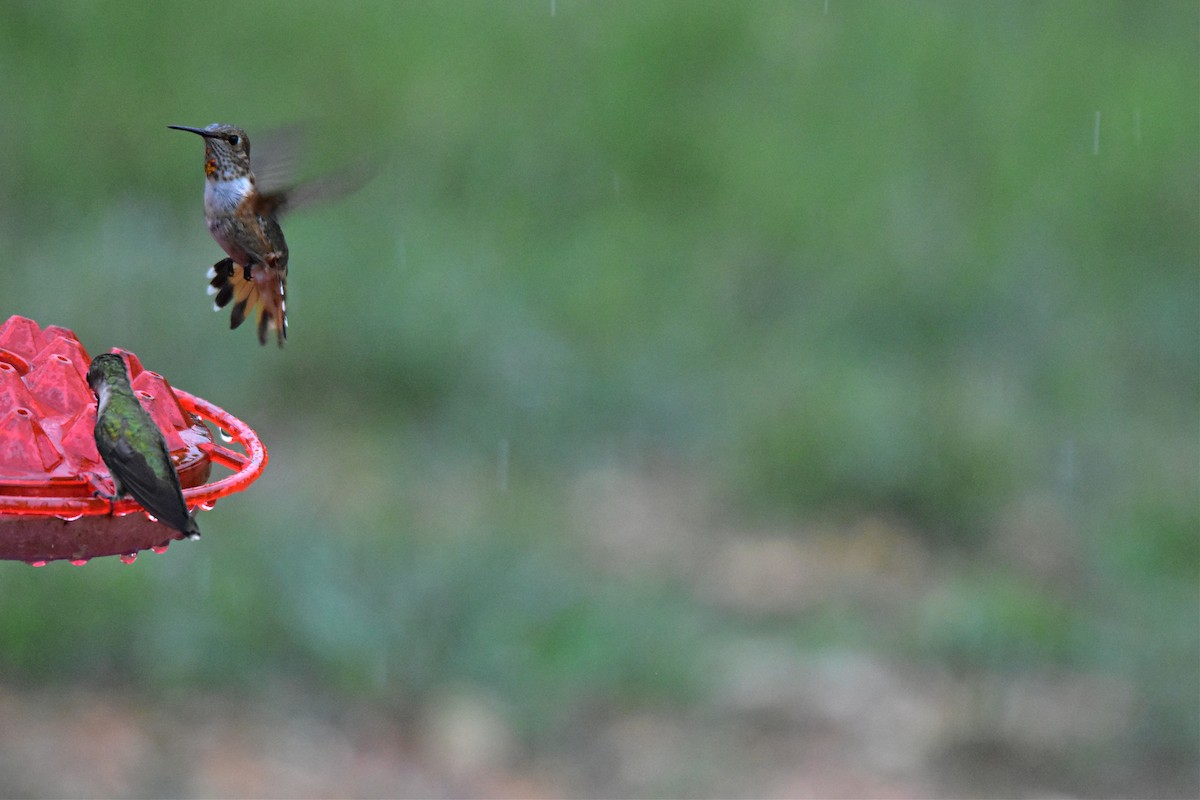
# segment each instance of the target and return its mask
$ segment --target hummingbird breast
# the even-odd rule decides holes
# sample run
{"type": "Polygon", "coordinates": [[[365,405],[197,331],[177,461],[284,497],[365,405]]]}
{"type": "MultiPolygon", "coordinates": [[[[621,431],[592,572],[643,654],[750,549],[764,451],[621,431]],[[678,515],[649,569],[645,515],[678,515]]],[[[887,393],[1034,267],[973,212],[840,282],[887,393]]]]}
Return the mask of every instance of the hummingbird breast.
{"type": "Polygon", "coordinates": [[[244,266],[267,260],[268,256],[276,253],[275,260],[282,260],[281,266],[286,267],[286,247],[282,234],[274,220],[261,217],[253,211],[256,190],[251,176],[245,175],[234,178],[210,180],[205,185],[205,212],[208,229],[215,240],[235,262],[244,266]]]}

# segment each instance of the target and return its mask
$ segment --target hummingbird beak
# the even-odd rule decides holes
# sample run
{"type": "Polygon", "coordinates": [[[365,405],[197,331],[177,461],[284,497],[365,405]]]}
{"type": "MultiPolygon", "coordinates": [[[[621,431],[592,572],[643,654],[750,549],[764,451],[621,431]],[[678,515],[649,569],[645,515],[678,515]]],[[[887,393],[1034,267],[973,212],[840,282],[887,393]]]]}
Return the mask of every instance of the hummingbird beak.
{"type": "Polygon", "coordinates": [[[213,134],[204,129],[193,127],[174,125],[169,125],[168,128],[190,132],[206,137],[211,137],[213,134]]]}

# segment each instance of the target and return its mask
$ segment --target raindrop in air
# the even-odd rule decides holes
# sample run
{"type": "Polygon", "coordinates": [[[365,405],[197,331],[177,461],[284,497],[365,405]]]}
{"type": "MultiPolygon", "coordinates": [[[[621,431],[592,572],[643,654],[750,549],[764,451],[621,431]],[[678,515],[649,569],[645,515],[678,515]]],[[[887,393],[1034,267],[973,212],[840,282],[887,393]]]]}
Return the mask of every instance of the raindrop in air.
{"type": "Polygon", "coordinates": [[[499,489],[502,493],[507,492],[508,488],[509,458],[509,440],[506,438],[500,440],[498,449],[497,468],[497,481],[499,489]]]}
{"type": "Polygon", "coordinates": [[[1077,475],[1075,441],[1067,438],[1059,447],[1057,471],[1060,481],[1067,486],[1074,486],[1077,475]]]}

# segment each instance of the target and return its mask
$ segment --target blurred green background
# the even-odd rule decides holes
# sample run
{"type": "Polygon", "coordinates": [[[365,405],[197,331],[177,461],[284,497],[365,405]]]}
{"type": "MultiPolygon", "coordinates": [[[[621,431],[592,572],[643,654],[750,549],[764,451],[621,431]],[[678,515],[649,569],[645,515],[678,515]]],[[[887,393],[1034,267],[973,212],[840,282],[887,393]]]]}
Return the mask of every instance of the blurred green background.
{"type": "Polygon", "coordinates": [[[0,795],[762,795],[1125,794],[1195,796],[1200,790],[1200,440],[1200,12],[1195,2],[1012,2],[981,8],[955,2],[459,2],[209,3],[7,2],[0,9],[0,311],[73,328],[91,353],[124,346],[178,387],[216,402],[256,427],[272,455],[261,481],[200,517],[204,538],[137,561],[0,568],[0,795]],[[202,224],[202,144],[165,126],[232,122],[255,134],[307,119],[314,134],[306,175],[368,156],[380,174],[353,197],[288,218],[290,340],[281,352],[209,311],[203,272],[222,255],[202,224]],[[29,741],[57,755],[40,766],[29,741]]]}

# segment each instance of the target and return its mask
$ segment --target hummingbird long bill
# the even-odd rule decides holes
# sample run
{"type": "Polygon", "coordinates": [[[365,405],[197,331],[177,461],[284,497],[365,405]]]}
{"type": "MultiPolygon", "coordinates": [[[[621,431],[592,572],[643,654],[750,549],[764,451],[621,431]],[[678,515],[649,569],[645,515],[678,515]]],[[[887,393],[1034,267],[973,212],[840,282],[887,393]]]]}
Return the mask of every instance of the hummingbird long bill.
{"type": "Polygon", "coordinates": [[[172,125],[168,128],[190,132],[203,136],[205,144],[205,216],[209,232],[229,257],[210,268],[208,293],[214,297],[214,310],[219,310],[232,303],[230,327],[235,330],[254,310],[258,311],[257,330],[260,343],[266,345],[268,330],[274,330],[278,345],[282,348],[287,334],[286,305],[288,248],[277,218],[289,203],[289,191],[263,193],[259,190],[251,167],[249,139],[244,130],[231,125],[215,123],[203,128],[172,125]]]}
{"type": "Polygon", "coordinates": [[[200,538],[199,528],[184,499],[179,479],[162,432],[144,408],[131,387],[126,364],[121,356],[110,353],[96,356],[90,364],[87,381],[98,398],[94,433],[97,450],[109,470],[114,488],[113,495],[103,495],[111,501],[129,494],[160,522],[192,539],[200,538]]]}

